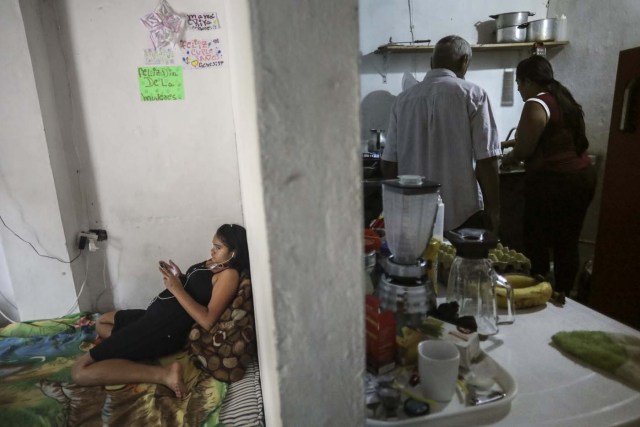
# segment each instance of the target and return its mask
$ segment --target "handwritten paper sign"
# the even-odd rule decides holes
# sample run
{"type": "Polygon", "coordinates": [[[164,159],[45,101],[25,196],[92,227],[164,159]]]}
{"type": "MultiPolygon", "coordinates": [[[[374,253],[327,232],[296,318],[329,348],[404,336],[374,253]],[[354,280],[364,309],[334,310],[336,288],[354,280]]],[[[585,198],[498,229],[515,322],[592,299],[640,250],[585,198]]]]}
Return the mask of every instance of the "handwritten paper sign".
{"type": "Polygon", "coordinates": [[[222,66],[224,64],[223,51],[220,42],[218,38],[210,40],[199,39],[185,40],[181,40],[180,45],[184,67],[190,69],[198,69],[222,66]]]}
{"type": "Polygon", "coordinates": [[[175,55],[173,49],[144,49],[144,61],[145,65],[169,65],[175,63],[175,55]]]}
{"type": "Polygon", "coordinates": [[[187,24],[189,28],[194,30],[201,31],[213,30],[221,28],[217,13],[213,12],[209,13],[189,14],[187,16],[187,24]]]}
{"type": "Polygon", "coordinates": [[[140,91],[142,101],[153,101],[180,100],[184,99],[184,92],[182,67],[178,66],[161,66],[159,67],[139,67],[138,72],[140,91]]]}

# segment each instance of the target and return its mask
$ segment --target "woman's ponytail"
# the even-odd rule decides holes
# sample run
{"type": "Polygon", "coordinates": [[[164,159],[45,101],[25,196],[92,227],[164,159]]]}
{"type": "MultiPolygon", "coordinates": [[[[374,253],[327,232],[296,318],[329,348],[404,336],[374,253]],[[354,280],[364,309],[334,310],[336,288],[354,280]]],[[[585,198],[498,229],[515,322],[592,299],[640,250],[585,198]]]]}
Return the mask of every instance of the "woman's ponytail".
{"type": "Polygon", "coordinates": [[[575,99],[569,90],[555,79],[549,85],[549,91],[556,99],[563,116],[563,118],[570,129],[574,137],[574,141],[577,155],[580,155],[586,151],[589,145],[585,130],[584,113],[582,107],[575,99]]]}

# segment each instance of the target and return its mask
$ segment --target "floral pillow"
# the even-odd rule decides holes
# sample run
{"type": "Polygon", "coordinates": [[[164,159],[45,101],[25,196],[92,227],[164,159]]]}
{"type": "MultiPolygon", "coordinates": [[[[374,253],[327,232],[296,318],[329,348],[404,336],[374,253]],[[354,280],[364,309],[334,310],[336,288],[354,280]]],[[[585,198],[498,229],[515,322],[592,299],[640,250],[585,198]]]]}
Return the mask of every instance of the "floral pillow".
{"type": "Polygon", "coordinates": [[[191,329],[188,340],[188,352],[195,365],[207,372],[220,381],[229,382],[234,382],[243,378],[246,368],[257,353],[251,281],[249,275],[243,275],[236,296],[229,307],[225,310],[216,324],[208,331],[203,328],[196,323],[191,329]]]}

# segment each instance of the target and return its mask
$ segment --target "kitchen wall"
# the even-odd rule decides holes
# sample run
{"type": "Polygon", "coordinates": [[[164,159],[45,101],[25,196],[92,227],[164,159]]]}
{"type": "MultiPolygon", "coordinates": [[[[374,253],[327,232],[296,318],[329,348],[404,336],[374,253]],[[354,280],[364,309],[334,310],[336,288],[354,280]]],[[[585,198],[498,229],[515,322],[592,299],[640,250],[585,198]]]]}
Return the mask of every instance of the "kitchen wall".
{"type": "Polygon", "coordinates": [[[551,0],[549,6],[549,16],[565,14],[568,18],[568,37],[571,43],[558,53],[553,62],[557,79],[563,82],[572,92],[577,100],[584,108],[587,133],[590,143],[590,152],[598,156],[597,164],[599,179],[595,197],[588,212],[582,234],[583,244],[583,257],[592,256],[593,248],[597,233],[603,174],[605,165],[618,56],[620,51],[640,46],[640,30],[637,24],[640,20],[640,2],[633,0],[581,0],[551,0]]]}
{"type": "MultiPolygon", "coordinates": [[[[530,20],[567,15],[569,45],[547,50],[547,56],[553,64],[556,78],[568,87],[583,106],[590,143],[589,152],[598,156],[597,165],[601,177],[607,143],[618,51],[640,45],[640,33],[636,24],[640,18],[640,3],[632,0],[614,1],[585,0],[515,1],[496,0],[481,2],[458,0],[449,2],[401,0],[360,0],[361,139],[369,138],[369,129],[376,128],[386,129],[390,104],[401,89],[405,73],[421,81],[429,67],[430,54],[406,54],[385,56],[373,54],[377,46],[387,43],[390,37],[395,41],[412,41],[409,22],[413,22],[413,40],[431,39],[433,44],[447,34],[458,34],[473,44],[483,40],[489,15],[497,13],[528,10],[536,13],[530,20]]],[[[517,51],[479,52],[474,54],[466,79],[482,86],[489,94],[501,138],[506,138],[508,131],[517,124],[522,107],[522,101],[514,87],[514,102],[512,106],[501,106],[504,70],[515,69],[518,62],[530,54],[529,48],[517,51]]],[[[584,258],[591,256],[597,230],[597,221],[600,202],[600,180],[596,195],[588,213],[582,235],[584,258]]]]}
{"type": "MultiPolygon", "coordinates": [[[[360,136],[364,139],[369,138],[369,128],[387,129],[390,104],[402,90],[402,82],[406,72],[420,82],[430,67],[430,57],[429,53],[379,55],[373,53],[378,46],[388,43],[390,38],[395,42],[429,39],[433,45],[441,38],[450,34],[456,34],[475,44],[488,36],[486,28],[494,21],[489,15],[506,12],[526,10],[536,13],[530,19],[547,17],[547,1],[535,0],[491,0],[483,2],[456,0],[444,3],[436,0],[421,1],[407,0],[361,0],[360,4],[361,102],[362,131],[360,136]],[[413,24],[413,38],[409,28],[413,24]]],[[[529,49],[522,50],[474,53],[466,79],[482,86],[489,94],[500,136],[505,139],[509,130],[517,125],[523,102],[513,87],[513,106],[501,106],[504,71],[515,68],[518,62],[530,54],[529,49]]]]}

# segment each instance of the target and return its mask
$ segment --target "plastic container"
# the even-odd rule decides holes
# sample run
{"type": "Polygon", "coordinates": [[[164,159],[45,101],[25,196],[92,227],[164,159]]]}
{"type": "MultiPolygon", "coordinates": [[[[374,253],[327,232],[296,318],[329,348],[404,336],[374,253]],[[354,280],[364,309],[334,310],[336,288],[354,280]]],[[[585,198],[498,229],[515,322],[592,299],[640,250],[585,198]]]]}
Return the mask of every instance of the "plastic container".
{"type": "Polygon", "coordinates": [[[567,23],[567,19],[564,14],[555,20],[555,33],[556,41],[568,41],[567,30],[568,32],[567,23]]]}

